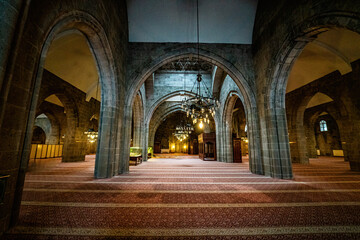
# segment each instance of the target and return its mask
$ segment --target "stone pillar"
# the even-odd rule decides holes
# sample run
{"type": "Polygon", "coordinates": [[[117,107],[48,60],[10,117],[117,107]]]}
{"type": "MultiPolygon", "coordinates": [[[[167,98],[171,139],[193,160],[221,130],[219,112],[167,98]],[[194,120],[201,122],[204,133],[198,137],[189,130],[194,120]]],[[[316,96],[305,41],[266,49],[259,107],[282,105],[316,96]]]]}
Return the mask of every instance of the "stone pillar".
{"type": "Polygon", "coordinates": [[[251,108],[248,112],[246,116],[246,120],[248,128],[247,131],[248,141],[247,148],[248,146],[249,159],[249,163],[250,171],[255,174],[265,174],[264,165],[262,158],[260,134],[259,125],[259,120],[257,110],[258,112],[257,108],[251,108]]]}
{"type": "Polygon", "coordinates": [[[290,155],[290,150],[286,117],[286,113],[285,108],[274,108],[272,109],[267,109],[265,115],[266,113],[265,122],[263,120],[261,124],[262,130],[261,134],[262,140],[266,140],[263,144],[264,164],[265,174],[277,178],[290,179],[293,177],[292,172],[292,167],[290,155]]]}
{"type": "Polygon", "coordinates": [[[0,87],[1,87],[4,79],[6,68],[7,63],[9,58],[9,54],[12,50],[11,47],[13,43],[13,38],[21,5],[21,0],[5,0],[0,2],[0,14],[1,18],[0,25],[1,33],[0,40],[0,50],[1,48],[0,57],[0,87]]]}
{"type": "Polygon", "coordinates": [[[223,139],[223,134],[224,136],[222,129],[222,123],[218,120],[222,118],[221,117],[217,117],[221,114],[217,112],[214,119],[215,120],[216,130],[215,128],[216,138],[216,145],[217,161],[224,162],[225,157],[224,156],[223,139]]]}
{"type": "Polygon", "coordinates": [[[307,123],[309,124],[305,124],[305,132],[307,145],[307,149],[309,158],[317,158],[316,145],[316,141],[315,136],[314,127],[312,123],[307,123]]]}
{"type": "Polygon", "coordinates": [[[63,152],[62,162],[71,162],[84,161],[85,159],[86,152],[87,146],[87,137],[84,133],[84,129],[68,124],[67,127],[65,137],[63,152]]]}
{"type": "Polygon", "coordinates": [[[353,171],[360,171],[360,140],[359,142],[360,136],[360,119],[358,118],[353,117],[353,118],[342,121],[339,125],[340,130],[341,132],[342,146],[344,153],[344,160],[349,162],[350,168],[353,171]]]}
{"type": "Polygon", "coordinates": [[[120,158],[119,149],[119,145],[120,133],[118,128],[122,125],[119,117],[120,111],[116,106],[110,107],[104,106],[104,102],[102,100],[101,105],[100,115],[99,134],[97,144],[97,149],[95,167],[95,178],[108,178],[117,174],[117,169],[120,164],[116,160],[120,158]]]}
{"type": "Polygon", "coordinates": [[[121,174],[129,172],[129,168],[130,148],[131,132],[131,128],[128,126],[131,126],[132,116],[132,108],[131,106],[127,106],[127,110],[125,110],[125,112],[122,126],[121,127],[122,137],[121,146],[122,146],[120,154],[119,165],[118,174],[121,174]]]}
{"type": "Polygon", "coordinates": [[[292,110],[291,107],[293,106],[288,106],[290,115],[288,115],[289,119],[288,130],[290,147],[291,159],[293,163],[297,163],[308,164],[309,160],[307,152],[307,146],[303,120],[304,118],[304,112],[303,110],[307,107],[298,107],[295,103],[292,110]]]}
{"type": "Polygon", "coordinates": [[[145,124],[143,128],[143,132],[141,133],[142,139],[142,144],[143,142],[142,146],[143,148],[142,155],[143,161],[147,161],[148,160],[147,151],[148,146],[149,132],[149,128],[148,124],[145,124]]]}
{"type": "Polygon", "coordinates": [[[228,123],[225,122],[224,130],[224,134],[223,132],[225,138],[224,145],[224,150],[226,162],[231,163],[233,162],[233,150],[232,133],[232,128],[231,123],[232,122],[228,123]]]}
{"type": "Polygon", "coordinates": [[[143,134],[142,129],[143,131],[141,124],[142,126],[141,120],[139,116],[140,115],[134,115],[134,121],[133,138],[133,146],[136,147],[142,147],[142,142],[143,134]]]}

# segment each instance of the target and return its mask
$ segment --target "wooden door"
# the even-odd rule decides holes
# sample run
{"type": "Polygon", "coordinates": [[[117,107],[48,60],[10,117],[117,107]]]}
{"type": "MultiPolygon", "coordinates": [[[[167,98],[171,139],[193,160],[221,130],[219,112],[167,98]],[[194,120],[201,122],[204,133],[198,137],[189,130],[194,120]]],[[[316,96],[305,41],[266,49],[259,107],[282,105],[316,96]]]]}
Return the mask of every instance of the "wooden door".
{"type": "Polygon", "coordinates": [[[233,138],[233,162],[236,163],[240,163],[242,162],[241,145],[241,139],[239,139],[235,138],[234,140],[233,138]]]}
{"type": "Polygon", "coordinates": [[[154,145],[154,153],[161,153],[160,142],[155,142],[154,145]]]}

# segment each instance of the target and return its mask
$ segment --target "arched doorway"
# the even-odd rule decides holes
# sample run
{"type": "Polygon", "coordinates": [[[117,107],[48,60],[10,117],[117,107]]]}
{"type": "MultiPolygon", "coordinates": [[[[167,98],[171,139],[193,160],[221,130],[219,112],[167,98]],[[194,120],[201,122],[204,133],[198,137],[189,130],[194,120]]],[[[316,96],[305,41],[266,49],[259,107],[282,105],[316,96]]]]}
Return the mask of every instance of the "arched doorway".
{"type": "MultiPolygon", "coordinates": [[[[115,167],[105,160],[100,161],[100,156],[104,151],[108,151],[115,148],[106,147],[116,142],[110,136],[115,137],[116,133],[107,128],[102,128],[103,123],[107,126],[111,125],[111,121],[116,121],[116,117],[114,114],[116,110],[116,93],[117,89],[115,86],[115,75],[113,71],[113,64],[110,49],[106,40],[106,36],[101,27],[93,18],[85,13],[77,12],[65,15],[58,19],[49,32],[41,54],[41,58],[37,75],[37,82],[35,87],[35,91],[39,91],[44,70],[48,65],[52,65],[51,61],[47,63],[47,55],[58,52],[71,60],[71,53],[67,55],[61,48],[66,48],[66,42],[75,48],[80,45],[74,44],[73,40],[75,35],[83,43],[80,52],[85,64],[93,64],[91,68],[96,75],[93,82],[89,85],[85,81],[86,93],[88,93],[88,101],[92,97],[100,100],[100,96],[105,94],[106,98],[102,97],[102,102],[98,104],[98,108],[101,104],[100,113],[99,132],[97,158],[95,166],[95,177],[108,177],[113,175],[114,171],[108,169],[115,167]],[[53,53],[51,47],[58,42],[62,44],[55,46],[53,53]],[[89,55],[91,60],[94,55],[93,63],[88,63],[89,55]],[[91,26],[81,22],[92,23],[91,26]],[[68,39],[68,41],[61,41],[61,39],[68,39]],[[105,132],[102,138],[102,131],[106,131],[105,132]],[[103,118],[105,113],[106,118],[103,118]]],[[[84,132],[88,130],[88,126],[85,126],[79,123],[83,121],[88,123],[91,117],[95,112],[90,112],[89,116],[85,116],[76,123],[76,135],[85,140],[76,141],[73,146],[74,152],[79,153],[76,149],[81,148],[86,148],[86,135],[84,139],[84,132]]],[[[34,108],[38,100],[35,93],[32,108],[34,108]]],[[[82,153],[75,159],[83,161],[82,153]]],[[[61,69],[64,66],[53,64],[61,69]]],[[[103,153],[107,156],[112,156],[108,153],[103,153]]],[[[74,62],[80,58],[75,58],[74,62]]],[[[80,81],[80,85],[85,83],[80,81]]],[[[64,72],[65,75],[70,72],[64,72]]],[[[32,125],[32,121],[28,123],[32,125]]],[[[56,58],[53,62],[56,63],[56,58]]]]}
{"type": "Polygon", "coordinates": [[[284,135],[288,135],[289,139],[289,145],[279,144],[282,146],[289,146],[292,162],[307,164],[309,161],[309,155],[304,128],[304,113],[311,99],[313,108],[323,104],[318,94],[314,99],[311,98],[319,92],[325,94],[329,98],[333,100],[337,108],[336,115],[339,127],[340,134],[346,144],[344,148],[345,159],[352,159],[350,162],[351,169],[356,170],[358,165],[356,157],[358,153],[353,150],[358,143],[352,138],[357,134],[350,134],[347,127],[343,127],[345,123],[357,129],[359,116],[359,108],[353,104],[352,98],[357,99],[350,86],[356,85],[356,81],[354,77],[357,71],[357,63],[360,56],[359,46],[354,44],[360,40],[360,35],[354,32],[341,28],[330,27],[324,28],[319,29],[315,32],[308,32],[307,38],[310,41],[298,42],[287,53],[286,62],[291,64],[285,64],[278,68],[276,74],[276,80],[270,93],[270,102],[277,110],[272,114],[277,120],[277,129],[289,130],[277,135],[282,137],[285,141],[284,135]],[[284,111],[280,110],[285,106],[285,98],[286,100],[286,106],[287,126],[283,124],[283,120],[279,121],[284,115],[284,111]]]}
{"type": "Polygon", "coordinates": [[[249,150],[248,145],[247,131],[246,118],[245,110],[242,103],[240,99],[236,93],[230,93],[227,101],[227,105],[224,111],[224,119],[225,139],[225,144],[229,149],[227,155],[226,162],[242,162],[242,157],[248,155],[249,150]]]}
{"type": "MultiPolygon", "coordinates": [[[[156,76],[154,78],[154,72],[170,64],[173,66],[184,58],[192,55],[188,53],[180,54],[179,56],[178,52],[175,56],[160,56],[153,64],[150,68],[145,68],[142,65],[141,71],[145,75],[137,75],[136,81],[132,81],[132,85],[130,87],[137,89],[135,83],[139,80],[139,88],[143,84],[149,79],[153,80],[156,76]],[[153,71],[152,74],[148,74],[146,71],[153,71]]],[[[209,63],[217,68],[224,68],[229,75],[234,76],[235,79],[243,78],[243,77],[236,68],[234,70],[233,66],[227,65],[230,67],[223,67],[226,61],[222,59],[218,60],[212,56],[209,56],[208,53],[201,55],[202,50],[200,50],[200,60],[206,63],[209,63]],[[238,73],[237,77],[235,77],[234,72],[238,73]]],[[[247,103],[245,105],[250,117],[251,116],[249,124],[250,126],[249,128],[255,131],[250,131],[250,135],[259,133],[257,130],[259,126],[257,121],[256,102],[251,100],[251,93],[244,93],[243,101],[247,103]],[[254,106],[253,108],[249,106],[254,106]]],[[[253,148],[254,152],[250,154],[251,163],[251,170],[255,173],[262,174],[263,165],[261,161],[260,152],[261,154],[259,138],[255,137],[250,139],[254,140],[250,144],[256,145],[260,148],[253,148]]],[[[185,81],[179,86],[173,90],[183,92],[179,95],[184,94],[186,91],[190,91],[192,89],[187,89],[186,87],[192,86],[193,82],[188,83],[185,81]]],[[[217,136],[219,133],[219,138],[222,133],[220,123],[222,119],[222,112],[219,116],[214,116],[214,121],[216,126],[217,136]]],[[[239,92],[244,92],[244,86],[246,86],[246,80],[242,80],[244,85],[242,85],[238,82],[231,80],[233,83],[233,87],[237,88],[239,92]],[[239,88],[238,83],[242,87],[239,88]]],[[[160,102],[156,102],[155,107],[147,108],[147,116],[151,116],[153,110],[166,98],[164,95],[160,102]]],[[[127,100],[131,104],[135,96],[132,93],[132,89],[128,91],[132,94],[129,94],[127,100]]],[[[223,144],[217,142],[216,146],[217,150],[221,151],[225,148],[219,147],[223,144]]],[[[226,97],[222,96],[220,100],[222,103],[221,109],[223,106],[224,105],[222,101],[226,101],[226,97]]],[[[210,89],[215,84],[210,83],[209,85],[210,89]]],[[[188,52],[190,48],[188,48],[183,52],[188,52]]],[[[124,154],[127,154],[128,150],[124,150],[124,154]]],[[[124,160],[129,157],[124,156],[124,160]]],[[[146,128],[149,128],[149,125],[146,125],[146,128]]],[[[223,93],[227,90],[223,89],[223,93]]],[[[151,118],[147,117],[146,119],[148,120],[151,118]]],[[[147,131],[150,132],[151,128],[147,131]]],[[[179,79],[185,79],[184,77],[179,79]]],[[[126,168],[124,172],[127,172],[126,168]]]]}
{"type": "Polygon", "coordinates": [[[33,131],[32,144],[45,144],[46,140],[46,134],[44,130],[40,127],[39,126],[35,126],[33,131]]]}

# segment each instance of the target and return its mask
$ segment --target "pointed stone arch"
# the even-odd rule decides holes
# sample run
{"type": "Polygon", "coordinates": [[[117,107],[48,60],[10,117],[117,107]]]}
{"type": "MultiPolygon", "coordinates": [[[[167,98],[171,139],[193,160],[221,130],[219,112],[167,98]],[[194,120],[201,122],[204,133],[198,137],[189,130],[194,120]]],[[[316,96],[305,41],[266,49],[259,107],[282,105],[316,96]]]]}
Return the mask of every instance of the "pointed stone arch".
{"type": "Polygon", "coordinates": [[[264,106],[259,109],[261,114],[265,117],[260,120],[261,127],[266,130],[266,135],[263,135],[262,140],[263,146],[266,145],[264,153],[265,165],[268,165],[271,176],[282,178],[292,178],[292,170],[288,130],[286,118],[285,99],[287,81],[292,67],[294,63],[308,42],[314,40],[314,36],[319,34],[332,28],[345,28],[355,32],[360,33],[360,16],[353,12],[339,11],[329,12],[318,14],[307,19],[302,22],[291,31],[288,32],[280,48],[276,53],[273,59],[268,63],[266,74],[266,80],[263,86],[264,97],[259,102],[264,102],[264,106]]]}
{"type": "MultiPolygon", "coordinates": [[[[119,97],[113,57],[109,43],[105,32],[100,23],[92,16],[86,12],[78,11],[71,11],[60,15],[55,19],[47,30],[41,37],[42,42],[40,54],[35,65],[37,69],[34,76],[34,93],[32,99],[31,111],[27,127],[27,136],[25,140],[25,147],[29,146],[29,128],[33,125],[34,113],[38,99],[38,94],[41,84],[41,80],[43,72],[43,67],[47,53],[52,41],[57,35],[65,30],[75,29],[83,34],[87,40],[96,63],[101,87],[101,102],[100,123],[98,143],[98,148],[95,165],[95,177],[98,178],[110,177],[116,174],[113,163],[115,158],[116,132],[110,127],[116,125],[118,108],[117,104],[119,97]]],[[[22,156],[22,162],[26,162],[28,158],[26,154],[22,156]]]]}
{"type": "MultiPolygon", "coordinates": [[[[247,66],[241,63],[242,58],[251,58],[246,50],[232,45],[219,45],[218,48],[211,48],[210,45],[201,44],[199,51],[199,59],[209,62],[225,70],[234,80],[244,98],[244,106],[253,117],[254,121],[257,121],[257,104],[255,96],[255,91],[252,83],[254,78],[252,66],[247,66]],[[233,60],[232,62],[226,59],[240,59],[239,62],[233,60]]],[[[150,75],[161,66],[169,62],[171,62],[181,58],[191,56],[191,57],[196,56],[198,50],[195,44],[173,44],[173,46],[165,47],[162,44],[148,47],[146,46],[142,49],[137,48],[135,43],[134,46],[130,47],[130,51],[134,57],[139,56],[149,56],[136,61],[132,61],[135,65],[128,66],[129,70],[127,73],[127,81],[129,82],[127,92],[129,93],[126,97],[126,106],[132,106],[134,99],[135,93],[139,90],[141,86],[150,75]]],[[[129,148],[124,144],[125,149],[123,151],[123,159],[127,159],[129,156],[129,148]]],[[[131,115],[131,109],[127,108],[125,112],[125,122],[131,115]]],[[[125,132],[124,137],[126,143],[129,138],[129,132],[124,129],[125,132]]],[[[124,163],[121,172],[128,172],[128,167],[124,163]]],[[[129,121],[125,125],[131,124],[129,121]]],[[[213,118],[216,122],[217,117],[213,118]]]]}

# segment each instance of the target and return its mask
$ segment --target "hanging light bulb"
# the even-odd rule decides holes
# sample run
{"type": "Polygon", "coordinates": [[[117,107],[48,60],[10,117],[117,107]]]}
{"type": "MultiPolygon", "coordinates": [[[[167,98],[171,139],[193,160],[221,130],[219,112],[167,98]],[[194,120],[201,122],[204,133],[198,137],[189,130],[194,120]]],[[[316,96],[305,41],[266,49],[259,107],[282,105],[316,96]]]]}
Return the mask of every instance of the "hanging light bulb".
{"type": "Polygon", "coordinates": [[[201,121],[199,125],[200,129],[204,128],[203,127],[203,122],[201,121]]]}

